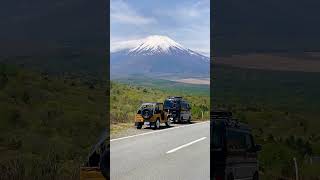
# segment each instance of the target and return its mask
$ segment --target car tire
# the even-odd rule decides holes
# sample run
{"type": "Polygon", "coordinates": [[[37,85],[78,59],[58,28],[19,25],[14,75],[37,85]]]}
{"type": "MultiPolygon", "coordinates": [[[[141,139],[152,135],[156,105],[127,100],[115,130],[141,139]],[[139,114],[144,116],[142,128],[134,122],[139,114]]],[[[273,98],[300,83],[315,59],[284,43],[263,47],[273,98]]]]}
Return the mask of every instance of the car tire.
{"type": "Polygon", "coordinates": [[[141,129],[142,127],[142,125],[140,123],[138,126],[137,124],[137,129],[141,129]]]}
{"type": "Polygon", "coordinates": [[[160,121],[161,120],[157,119],[154,125],[154,129],[160,129],[160,121]]]}
{"type": "Polygon", "coordinates": [[[252,179],[255,180],[259,180],[259,176],[258,172],[254,172],[256,173],[254,174],[252,179]]]}
{"type": "Polygon", "coordinates": [[[190,124],[191,122],[191,116],[189,116],[187,123],[190,124]]]}

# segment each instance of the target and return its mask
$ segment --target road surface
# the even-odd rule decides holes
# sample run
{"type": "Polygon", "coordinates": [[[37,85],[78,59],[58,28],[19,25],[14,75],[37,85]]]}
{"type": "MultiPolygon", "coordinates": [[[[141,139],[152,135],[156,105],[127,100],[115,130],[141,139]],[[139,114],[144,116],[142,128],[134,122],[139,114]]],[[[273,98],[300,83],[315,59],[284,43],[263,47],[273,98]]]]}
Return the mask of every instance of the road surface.
{"type": "Polygon", "coordinates": [[[110,153],[110,159],[111,163],[110,172],[111,180],[210,180],[210,147],[209,143],[210,139],[209,135],[210,135],[209,121],[205,122],[152,131],[144,132],[140,134],[136,135],[119,138],[111,140],[110,153]]]}

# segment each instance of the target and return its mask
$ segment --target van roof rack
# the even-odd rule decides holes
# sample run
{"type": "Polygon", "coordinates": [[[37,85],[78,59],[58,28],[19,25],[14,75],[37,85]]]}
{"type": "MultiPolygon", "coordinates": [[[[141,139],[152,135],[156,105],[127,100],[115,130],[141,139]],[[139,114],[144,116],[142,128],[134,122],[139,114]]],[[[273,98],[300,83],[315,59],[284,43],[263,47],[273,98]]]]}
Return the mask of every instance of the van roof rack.
{"type": "Polygon", "coordinates": [[[169,99],[182,99],[182,97],[180,96],[168,96],[169,99]]]}
{"type": "Polygon", "coordinates": [[[211,119],[231,119],[232,117],[232,112],[226,111],[211,111],[210,114],[211,119]]]}

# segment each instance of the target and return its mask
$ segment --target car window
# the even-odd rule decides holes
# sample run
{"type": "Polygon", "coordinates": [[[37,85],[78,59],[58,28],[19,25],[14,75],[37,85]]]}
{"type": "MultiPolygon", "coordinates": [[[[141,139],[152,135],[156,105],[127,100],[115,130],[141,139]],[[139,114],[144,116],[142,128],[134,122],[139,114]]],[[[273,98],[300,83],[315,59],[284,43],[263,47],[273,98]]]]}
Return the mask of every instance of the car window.
{"type": "Polygon", "coordinates": [[[182,105],[184,107],[181,107],[185,110],[189,109],[188,108],[188,104],[185,102],[183,102],[182,105]]]}
{"type": "Polygon", "coordinates": [[[174,107],[174,102],[169,100],[165,100],[164,104],[164,108],[166,108],[166,109],[174,107]]]}
{"type": "Polygon", "coordinates": [[[186,108],[185,107],[185,103],[183,102],[181,102],[181,107],[184,111],[186,108]]]}
{"type": "Polygon", "coordinates": [[[246,137],[244,133],[232,130],[227,130],[227,136],[226,142],[227,140],[227,146],[228,150],[232,151],[245,150],[247,145],[246,142],[246,137]]]}

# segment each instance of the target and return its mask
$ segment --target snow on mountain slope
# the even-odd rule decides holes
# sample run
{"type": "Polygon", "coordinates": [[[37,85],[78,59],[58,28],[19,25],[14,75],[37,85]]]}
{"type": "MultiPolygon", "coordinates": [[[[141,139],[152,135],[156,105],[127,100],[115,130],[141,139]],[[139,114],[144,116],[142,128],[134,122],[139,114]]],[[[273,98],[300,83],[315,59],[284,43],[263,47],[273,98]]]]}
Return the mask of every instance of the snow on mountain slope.
{"type": "Polygon", "coordinates": [[[133,74],[137,73],[144,74],[173,74],[198,74],[209,74],[210,64],[209,58],[189,49],[184,47],[178,43],[166,36],[153,35],[143,39],[139,40],[136,46],[132,48],[132,43],[127,46],[123,43],[122,49],[115,52],[111,53],[111,74],[133,74]]]}
{"type": "Polygon", "coordinates": [[[188,54],[191,56],[199,56],[203,59],[209,60],[209,58],[196,52],[186,48],[181,45],[170,38],[166,36],[156,35],[152,35],[154,36],[149,36],[146,38],[141,39],[122,42],[119,42],[112,53],[123,51],[127,52],[128,54],[132,56],[141,55],[149,55],[180,54],[184,54],[182,53],[188,54]]]}
{"type": "Polygon", "coordinates": [[[182,45],[165,36],[153,35],[155,36],[150,36],[145,39],[143,43],[142,43],[138,46],[134,48],[129,50],[129,52],[134,54],[137,53],[142,54],[145,52],[164,53],[170,53],[170,50],[174,49],[183,51],[185,50],[182,45]]]}

